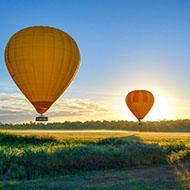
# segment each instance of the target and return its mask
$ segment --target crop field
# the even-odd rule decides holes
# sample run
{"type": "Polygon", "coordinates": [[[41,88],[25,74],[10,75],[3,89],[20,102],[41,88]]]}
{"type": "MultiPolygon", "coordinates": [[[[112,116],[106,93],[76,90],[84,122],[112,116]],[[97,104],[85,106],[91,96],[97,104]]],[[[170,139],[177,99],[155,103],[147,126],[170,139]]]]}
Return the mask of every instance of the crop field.
{"type": "Polygon", "coordinates": [[[69,131],[29,130],[1,130],[0,135],[0,189],[32,189],[39,190],[37,189],[90,190],[127,190],[147,190],[151,189],[162,190],[186,190],[190,189],[190,133],[167,133],[145,132],[113,131],[69,131]]]}

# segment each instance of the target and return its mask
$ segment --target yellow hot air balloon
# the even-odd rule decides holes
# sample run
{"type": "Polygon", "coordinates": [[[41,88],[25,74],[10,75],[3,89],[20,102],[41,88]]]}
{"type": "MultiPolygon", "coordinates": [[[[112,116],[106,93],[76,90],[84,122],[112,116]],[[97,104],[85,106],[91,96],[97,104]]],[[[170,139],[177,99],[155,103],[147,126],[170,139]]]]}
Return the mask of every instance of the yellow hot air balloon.
{"type": "Polygon", "coordinates": [[[76,43],[68,34],[61,30],[52,27],[42,26],[34,26],[32,27],[24,28],[13,35],[10,39],[6,47],[5,52],[5,61],[9,72],[16,84],[22,92],[32,104],[35,108],[38,113],[41,114],[45,113],[50,107],[65,90],[67,88],[74,77],[79,67],[80,63],[80,53],[76,43]]]}
{"type": "Polygon", "coordinates": [[[152,107],[154,103],[154,97],[152,93],[148,91],[144,90],[134,90],[127,94],[126,99],[126,103],[131,112],[132,112],[139,121],[139,125],[140,123],[140,122],[148,113],[152,107]]]}

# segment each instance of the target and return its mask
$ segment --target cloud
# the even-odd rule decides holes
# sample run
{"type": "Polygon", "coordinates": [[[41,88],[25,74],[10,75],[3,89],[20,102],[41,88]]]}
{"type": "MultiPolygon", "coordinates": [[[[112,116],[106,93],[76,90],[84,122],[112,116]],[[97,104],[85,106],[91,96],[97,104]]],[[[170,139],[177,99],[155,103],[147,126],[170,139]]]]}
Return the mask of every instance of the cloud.
{"type": "MultiPolygon", "coordinates": [[[[106,106],[96,102],[89,99],[75,99],[71,98],[71,99],[67,98],[67,99],[60,100],[55,103],[50,109],[47,114],[51,119],[55,118],[59,118],[64,120],[68,119],[69,121],[72,117],[73,120],[77,120],[81,118],[83,118],[86,120],[94,118],[98,115],[103,114],[108,112],[108,108],[106,106]]],[[[34,108],[22,94],[12,94],[0,93],[0,121],[4,123],[19,122],[34,120],[34,118],[37,114],[34,108]]]]}
{"type": "Polygon", "coordinates": [[[89,115],[93,115],[97,113],[98,112],[107,112],[108,110],[105,106],[99,105],[99,104],[87,99],[66,99],[62,101],[60,101],[53,106],[49,113],[51,115],[62,116],[60,117],[69,116],[74,116],[89,115]]]}

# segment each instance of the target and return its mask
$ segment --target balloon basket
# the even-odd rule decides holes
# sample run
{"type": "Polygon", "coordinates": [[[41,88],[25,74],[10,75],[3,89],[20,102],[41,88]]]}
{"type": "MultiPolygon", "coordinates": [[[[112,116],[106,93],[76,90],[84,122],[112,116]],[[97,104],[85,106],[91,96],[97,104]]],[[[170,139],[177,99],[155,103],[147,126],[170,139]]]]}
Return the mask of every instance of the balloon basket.
{"type": "Polygon", "coordinates": [[[43,122],[48,121],[48,117],[46,116],[41,115],[41,116],[36,117],[35,120],[36,121],[38,121],[43,122]]]}

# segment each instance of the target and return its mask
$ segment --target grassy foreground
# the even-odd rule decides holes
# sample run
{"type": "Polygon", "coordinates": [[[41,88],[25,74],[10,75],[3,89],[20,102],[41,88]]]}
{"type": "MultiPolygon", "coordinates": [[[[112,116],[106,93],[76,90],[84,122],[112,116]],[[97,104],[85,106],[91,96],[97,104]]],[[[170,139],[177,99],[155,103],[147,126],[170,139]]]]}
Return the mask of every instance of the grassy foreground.
{"type": "Polygon", "coordinates": [[[0,132],[0,189],[70,189],[72,190],[76,189],[83,190],[90,189],[94,190],[105,189],[117,190],[132,189],[177,189],[181,190],[186,189],[190,189],[190,185],[189,181],[190,177],[190,166],[188,163],[190,159],[190,134],[186,133],[153,133],[131,132],[71,132],[57,133],[41,132],[15,131],[13,132],[0,132]]]}
{"type": "Polygon", "coordinates": [[[123,170],[110,170],[98,171],[84,172],[76,173],[71,175],[67,175],[60,177],[47,178],[43,179],[29,180],[15,181],[15,180],[3,182],[0,183],[0,188],[4,190],[14,189],[17,190],[23,189],[21,190],[40,190],[44,189],[59,190],[117,190],[177,190],[190,190],[190,164],[181,164],[179,165],[172,166],[152,167],[146,167],[133,169],[123,170]]]}

